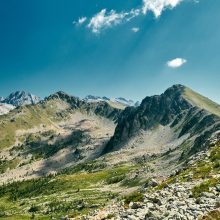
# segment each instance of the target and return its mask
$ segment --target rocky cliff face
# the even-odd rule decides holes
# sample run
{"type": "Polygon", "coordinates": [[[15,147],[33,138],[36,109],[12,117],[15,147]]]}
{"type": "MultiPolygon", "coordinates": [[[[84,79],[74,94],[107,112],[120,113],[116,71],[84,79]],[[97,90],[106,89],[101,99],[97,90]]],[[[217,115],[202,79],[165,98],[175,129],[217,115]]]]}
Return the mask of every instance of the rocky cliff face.
{"type": "MultiPolygon", "coordinates": [[[[148,131],[157,130],[158,126],[169,127],[177,138],[178,139],[185,135],[189,136],[187,140],[193,142],[187,146],[191,152],[196,151],[203,148],[204,141],[208,139],[214,131],[220,129],[220,120],[219,116],[214,114],[206,109],[202,109],[202,108],[189,101],[192,98],[186,95],[188,88],[181,85],[175,85],[168,89],[161,95],[146,97],[142,102],[140,106],[136,108],[127,108],[120,116],[114,135],[104,150],[105,153],[117,150],[125,147],[127,143],[141,131],[148,131]]],[[[204,99],[207,103],[209,100],[204,99]]]]}
{"type": "Polygon", "coordinates": [[[78,97],[72,96],[69,95],[64,92],[60,91],[50,96],[43,101],[46,102],[49,100],[62,100],[71,105],[71,109],[77,109],[85,112],[88,114],[94,114],[117,122],[119,116],[122,111],[122,110],[115,108],[110,105],[106,102],[102,101],[98,102],[89,102],[79,99],[78,97]]]}

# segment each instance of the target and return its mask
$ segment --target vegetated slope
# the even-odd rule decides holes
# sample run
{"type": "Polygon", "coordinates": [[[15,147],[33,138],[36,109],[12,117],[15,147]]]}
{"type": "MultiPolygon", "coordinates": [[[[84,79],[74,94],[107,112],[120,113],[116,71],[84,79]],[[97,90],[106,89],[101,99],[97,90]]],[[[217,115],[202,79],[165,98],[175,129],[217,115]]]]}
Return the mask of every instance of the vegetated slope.
{"type": "Polygon", "coordinates": [[[50,173],[55,172],[80,161],[92,159],[98,156],[103,147],[112,135],[114,131],[116,121],[121,110],[113,108],[106,103],[86,103],[75,97],[69,95],[63,92],[58,92],[48,97],[43,101],[35,105],[22,106],[17,108],[6,115],[0,116],[0,146],[1,150],[0,157],[1,159],[0,164],[1,182],[5,182],[46,175],[50,173]]]}
{"type": "Polygon", "coordinates": [[[121,115],[118,121],[114,136],[113,136],[104,150],[103,153],[107,153],[121,149],[130,149],[137,152],[141,149],[146,152],[157,153],[165,152],[169,150],[177,149],[181,149],[182,157],[201,150],[206,146],[206,141],[215,131],[220,130],[220,109],[217,104],[185,87],[181,85],[175,85],[168,89],[161,95],[146,97],[142,102],[140,106],[136,108],[127,108],[121,115]]]}
{"type": "Polygon", "coordinates": [[[220,216],[220,202],[219,198],[220,188],[220,132],[215,132],[209,140],[209,149],[196,154],[188,158],[181,169],[175,171],[167,178],[161,181],[153,179],[147,179],[145,184],[135,192],[127,195],[116,204],[111,204],[91,214],[87,219],[105,219],[109,216],[113,216],[117,219],[150,219],[157,220],[162,219],[166,220],[173,219],[183,219],[207,220],[209,219],[218,220],[220,216]]]}
{"type": "Polygon", "coordinates": [[[205,191],[209,190],[206,183],[204,188],[200,186],[202,178],[211,179],[211,186],[215,187],[219,180],[212,182],[219,171],[219,141],[214,147],[209,155],[209,137],[219,129],[219,117],[206,109],[202,109],[185,97],[187,88],[179,85],[169,88],[162,96],[147,97],[138,108],[126,108],[122,115],[120,110],[113,108],[106,103],[87,103],[61,92],[52,95],[36,105],[19,108],[0,118],[9,131],[13,131],[14,135],[10,144],[6,141],[1,153],[0,168],[0,181],[5,184],[0,187],[0,214],[7,219],[28,219],[34,215],[39,219],[61,218],[65,216],[72,217],[87,215],[87,219],[107,219],[112,217],[144,219],[155,215],[155,219],[175,219],[181,213],[180,209],[184,208],[186,214],[195,219],[197,212],[204,214],[217,208],[214,204],[216,200],[204,201],[201,206],[197,204],[197,197],[205,197],[201,192],[201,187],[205,191]],[[105,146],[114,132],[115,124],[118,120],[118,125],[112,140],[105,146]],[[100,156],[102,151],[111,153],[100,156]],[[142,203],[131,204],[138,201],[142,203]],[[102,208],[110,204],[106,209],[102,208]],[[211,171],[212,177],[208,176],[211,171]],[[196,153],[203,150],[203,153],[196,153]],[[181,181],[186,181],[183,185],[181,181]],[[198,206],[201,210],[197,210],[198,206]]]}

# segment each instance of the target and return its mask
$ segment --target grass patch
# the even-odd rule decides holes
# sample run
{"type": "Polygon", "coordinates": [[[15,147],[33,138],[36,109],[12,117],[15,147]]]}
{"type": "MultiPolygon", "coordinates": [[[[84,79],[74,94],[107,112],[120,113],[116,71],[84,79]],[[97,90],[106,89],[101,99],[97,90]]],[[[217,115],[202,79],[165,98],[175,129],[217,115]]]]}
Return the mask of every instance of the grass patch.
{"type": "Polygon", "coordinates": [[[131,187],[141,186],[142,183],[140,178],[135,178],[131,179],[124,179],[121,184],[121,186],[126,187],[133,188],[131,187]]]}
{"type": "Polygon", "coordinates": [[[212,187],[219,183],[219,180],[214,178],[210,178],[212,179],[207,180],[196,186],[192,189],[192,191],[193,197],[197,198],[202,195],[200,194],[203,192],[209,192],[209,187],[212,187]]]}
{"type": "Polygon", "coordinates": [[[212,211],[205,216],[200,219],[201,220],[220,220],[220,211],[219,210],[216,210],[212,211]]]}
{"type": "Polygon", "coordinates": [[[188,88],[185,88],[184,93],[184,97],[194,105],[195,105],[212,113],[218,116],[220,116],[220,106],[216,103],[212,101],[206,97],[203,96],[199,94],[188,88]]]}
{"type": "Polygon", "coordinates": [[[7,160],[0,160],[0,174],[6,172],[9,168],[9,170],[13,169],[17,167],[20,161],[19,159],[14,159],[9,161],[7,160]]]}
{"type": "Polygon", "coordinates": [[[132,192],[132,193],[127,195],[124,197],[125,205],[129,205],[130,202],[139,202],[143,201],[144,197],[144,195],[142,193],[138,192],[132,192]]]}
{"type": "Polygon", "coordinates": [[[4,202],[0,203],[0,209],[10,214],[11,212],[18,215],[23,214],[39,216],[44,215],[49,217],[52,213],[56,217],[64,216],[67,214],[85,214],[93,209],[100,208],[107,204],[111,199],[116,198],[119,194],[101,190],[107,183],[112,184],[123,180],[126,174],[133,171],[134,167],[125,165],[107,168],[98,171],[97,168],[104,167],[103,164],[96,161],[98,163],[88,163],[83,165],[81,164],[77,169],[81,170],[77,172],[73,169],[62,172],[56,176],[50,176],[43,178],[29,180],[11,183],[7,185],[0,186],[0,195],[1,201],[4,197],[4,202]],[[74,209],[74,213],[70,212],[74,209]],[[90,171],[86,172],[85,169],[90,171]],[[94,173],[93,169],[96,169],[94,173]]]}

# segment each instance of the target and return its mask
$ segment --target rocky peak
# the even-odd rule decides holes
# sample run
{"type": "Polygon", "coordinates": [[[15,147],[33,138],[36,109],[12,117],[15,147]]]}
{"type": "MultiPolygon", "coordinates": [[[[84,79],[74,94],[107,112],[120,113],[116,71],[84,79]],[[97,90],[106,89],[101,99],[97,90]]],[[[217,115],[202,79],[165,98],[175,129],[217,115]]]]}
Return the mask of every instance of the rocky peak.
{"type": "Polygon", "coordinates": [[[177,85],[174,85],[168,88],[164,93],[166,95],[172,95],[176,94],[181,95],[184,91],[185,88],[188,88],[180,84],[175,84],[177,85]]]}
{"type": "MultiPolygon", "coordinates": [[[[197,143],[194,148],[197,148],[202,141],[214,131],[219,128],[220,124],[220,118],[218,118],[206,109],[201,108],[201,106],[205,106],[200,102],[200,106],[193,105],[187,98],[192,94],[190,93],[186,99],[185,93],[188,88],[184,86],[180,85],[174,85],[166,90],[163,94],[147,97],[143,100],[140,106],[135,108],[129,108],[125,109],[120,116],[114,135],[103,152],[107,152],[123,147],[131,138],[136,136],[141,130],[148,131],[154,129],[158,126],[164,126],[173,127],[179,124],[180,133],[175,135],[180,137],[186,134],[192,136],[200,133],[200,138],[195,139],[197,143]],[[202,131],[206,131],[207,134],[201,135],[202,131]]],[[[199,99],[206,103],[208,99],[202,98],[204,99],[199,99]]],[[[194,95],[194,97],[200,97],[198,93],[198,95],[194,95]]]]}
{"type": "Polygon", "coordinates": [[[62,91],[59,91],[53,94],[48,97],[45,98],[44,101],[57,100],[61,100],[66,102],[72,105],[72,107],[77,108],[79,107],[81,102],[79,98],[74,96],[72,96],[62,91]]]}
{"type": "Polygon", "coordinates": [[[40,98],[28,92],[22,91],[17,91],[12,93],[2,101],[5,103],[10,104],[16,106],[20,106],[34,104],[38,103],[40,100],[40,98]]]}

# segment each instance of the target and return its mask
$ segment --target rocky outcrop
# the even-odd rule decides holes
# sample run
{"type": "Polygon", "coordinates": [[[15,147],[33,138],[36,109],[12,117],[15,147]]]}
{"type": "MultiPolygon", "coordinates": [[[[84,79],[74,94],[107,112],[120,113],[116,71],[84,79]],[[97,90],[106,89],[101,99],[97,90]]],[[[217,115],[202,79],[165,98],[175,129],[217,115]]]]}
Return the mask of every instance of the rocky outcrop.
{"type": "Polygon", "coordinates": [[[142,102],[140,106],[136,108],[128,108],[123,111],[119,118],[115,133],[102,153],[106,153],[123,148],[128,143],[130,139],[136,136],[141,130],[148,131],[152,130],[160,126],[168,126],[173,129],[173,133],[177,134],[179,138],[187,134],[192,144],[187,148],[190,148],[190,153],[196,152],[203,149],[206,145],[205,142],[214,132],[220,128],[220,118],[207,110],[195,105],[189,101],[190,97],[186,98],[185,96],[185,92],[188,88],[181,85],[174,85],[168,89],[161,95],[146,97],[142,102]]]}
{"type": "Polygon", "coordinates": [[[148,220],[171,220],[169,219],[178,220],[176,219],[183,220],[191,219],[193,220],[200,219],[204,216],[210,212],[219,208],[219,193],[217,188],[213,188],[211,193],[203,192],[199,198],[195,198],[192,196],[191,189],[195,186],[196,182],[192,183],[189,182],[185,183],[176,183],[166,187],[164,189],[149,193],[145,193],[143,202],[130,202],[127,208],[123,205],[116,204],[107,206],[105,209],[95,211],[88,216],[83,219],[106,219],[110,216],[114,216],[114,219],[124,219],[141,220],[139,219],[148,220]]]}
{"type": "Polygon", "coordinates": [[[45,98],[44,102],[46,102],[50,100],[61,100],[67,103],[71,106],[71,109],[78,109],[78,110],[86,112],[88,114],[94,114],[102,117],[107,118],[116,122],[117,122],[119,116],[122,111],[122,110],[115,108],[111,106],[106,102],[103,101],[99,102],[87,102],[78,98],[79,97],[72,96],[67,94],[67,93],[60,91],[56,93],[46,98],[45,98]]]}

